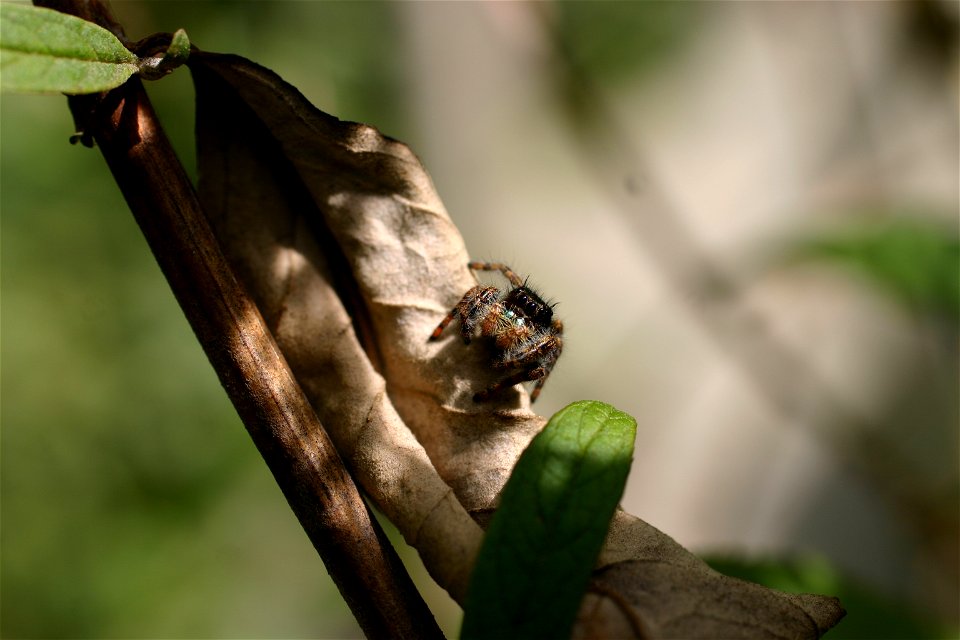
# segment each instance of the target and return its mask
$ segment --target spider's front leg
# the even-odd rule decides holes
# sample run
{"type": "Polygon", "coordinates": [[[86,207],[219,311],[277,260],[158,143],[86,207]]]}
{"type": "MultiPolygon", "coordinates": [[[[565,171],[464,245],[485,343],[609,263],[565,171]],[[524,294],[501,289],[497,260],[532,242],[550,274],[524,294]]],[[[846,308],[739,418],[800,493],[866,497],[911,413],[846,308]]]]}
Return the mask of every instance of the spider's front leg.
{"type": "Polygon", "coordinates": [[[531,403],[534,402],[544,379],[548,375],[548,371],[543,367],[537,367],[530,370],[521,370],[489,386],[488,388],[474,394],[474,402],[484,402],[494,395],[515,385],[533,380],[537,380],[536,393],[531,395],[531,403]]]}
{"type": "Polygon", "coordinates": [[[520,287],[524,285],[524,281],[508,266],[502,263],[486,262],[475,261],[468,263],[468,267],[475,271],[500,271],[514,287],[520,287]]]}
{"type": "Polygon", "coordinates": [[[539,396],[549,374],[550,374],[550,369],[540,368],[545,370],[544,371],[543,375],[537,379],[533,389],[530,394],[530,401],[532,405],[535,402],[539,396]]]}
{"type": "Polygon", "coordinates": [[[447,315],[432,332],[429,340],[434,341],[439,339],[444,330],[455,317],[460,319],[460,332],[465,344],[469,344],[472,336],[478,324],[489,312],[491,307],[497,302],[500,292],[498,288],[479,285],[470,289],[461,300],[447,315]]]}
{"type": "Polygon", "coordinates": [[[433,331],[428,340],[431,341],[435,341],[440,338],[444,330],[454,318],[457,314],[458,307],[454,307],[443,319],[433,331]]]}

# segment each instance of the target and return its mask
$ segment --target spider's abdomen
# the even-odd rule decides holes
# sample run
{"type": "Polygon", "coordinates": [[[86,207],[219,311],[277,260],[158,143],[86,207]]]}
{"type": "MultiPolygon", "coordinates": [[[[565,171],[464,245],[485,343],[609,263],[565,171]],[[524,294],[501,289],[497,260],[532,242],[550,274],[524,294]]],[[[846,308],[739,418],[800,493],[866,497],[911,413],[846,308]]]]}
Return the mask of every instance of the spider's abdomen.
{"type": "Polygon", "coordinates": [[[532,324],[542,327],[549,327],[553,314],[552,308],[548,305],[535,293],[524,286],[513,288],[501,302],[506,310],[529,320],[532,324]]]}

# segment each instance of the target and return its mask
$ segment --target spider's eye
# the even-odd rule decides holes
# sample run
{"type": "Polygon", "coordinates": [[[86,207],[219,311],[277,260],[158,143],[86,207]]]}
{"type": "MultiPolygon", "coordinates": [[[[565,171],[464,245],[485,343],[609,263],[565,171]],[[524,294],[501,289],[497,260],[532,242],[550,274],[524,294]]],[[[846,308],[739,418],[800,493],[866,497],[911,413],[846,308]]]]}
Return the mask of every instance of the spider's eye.
{"type": "Polygon", "coordinates": [[[538,296],[525,288],[521,287],[511,293],[512,302],[518,310],[528,317],[536,324],[546,325],[550,323],[552,318],[552,309],[541,301],[538,296]]]}

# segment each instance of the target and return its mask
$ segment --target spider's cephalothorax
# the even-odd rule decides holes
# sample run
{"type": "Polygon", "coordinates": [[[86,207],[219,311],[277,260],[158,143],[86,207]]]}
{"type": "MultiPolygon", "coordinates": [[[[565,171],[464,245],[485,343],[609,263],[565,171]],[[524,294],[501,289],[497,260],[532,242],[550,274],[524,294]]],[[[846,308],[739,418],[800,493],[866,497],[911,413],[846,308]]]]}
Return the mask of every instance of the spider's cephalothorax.
{"type": "Polygon", "coordinates": [[[430,340],[438,340],[446,327],[454,318],[459,318],[461,336],[467,345],[474,336],[484,336],[493,338],[494,352],[493,366],[498,369],[511,369],[515,371],[474,396],[474,401],[483,401],[501,390],[523,382],[536,381],[530,400],[534,403],[562,350],[563,322],[554,318],[552,306],[546,303],[533,291],[506,265],[499,263],[471,262],[467,266],[476,271],[500,271],[514,287],[505,293],[496,287],[479,285],[471,288],[431,334],[430,340]]]}

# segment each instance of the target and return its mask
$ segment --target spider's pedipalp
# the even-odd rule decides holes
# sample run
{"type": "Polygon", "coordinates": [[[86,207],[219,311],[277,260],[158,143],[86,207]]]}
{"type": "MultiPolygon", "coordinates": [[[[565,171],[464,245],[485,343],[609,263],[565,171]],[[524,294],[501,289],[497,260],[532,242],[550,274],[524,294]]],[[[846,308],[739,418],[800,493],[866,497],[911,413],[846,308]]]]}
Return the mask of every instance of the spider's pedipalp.
{"type": "Polygon", "coordinates": [[[450,312],[441,321],[431,334],[429,340],[434,341],[439,339],[445,329],[455,317],[460,321],[460,331],[465,343],[469,343],[477,325],[489,312],[492,305],[496,304],[501,291],[495,287],[487,287],[478,285],[470,289],[450,312]]]}
{"type": "Polygon", "coordinates": [[[467,344],[474,334],[477,327],[490,313],[493,307],[497,304],[501,291],[495,287],[487,287],[478,285],[467,292],[457,307],[461,325],[461,335],[467,344]]]}

